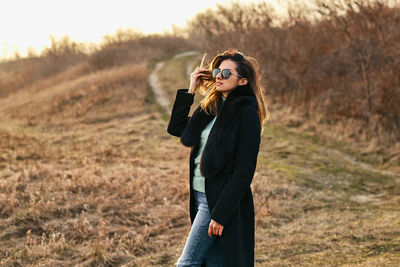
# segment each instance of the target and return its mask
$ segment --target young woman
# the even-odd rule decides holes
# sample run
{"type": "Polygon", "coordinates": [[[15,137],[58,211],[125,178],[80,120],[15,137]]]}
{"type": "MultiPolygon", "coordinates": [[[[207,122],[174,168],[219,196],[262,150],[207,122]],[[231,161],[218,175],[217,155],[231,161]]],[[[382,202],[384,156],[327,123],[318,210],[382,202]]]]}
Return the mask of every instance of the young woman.
{"type": "Polygon", "coordinates": [[[191,147],[190,160],[190,209],[191,229],[182,253],[177,262],[176,266],[204,266],[249,267],[254,266],[254,210],[251,185],[256,166],[263,125],[269,118],[269,112],[266,106],[256,60],[235,50],[230,49],[214,57],[209,69],[197,67],[192,74],[189,89],[178,89],[167,130],[170,134],[179,137],[184,146],[191,147]],[[199,88],[206,95],[191,117],[188,116],[195,92],[199,88]]]}

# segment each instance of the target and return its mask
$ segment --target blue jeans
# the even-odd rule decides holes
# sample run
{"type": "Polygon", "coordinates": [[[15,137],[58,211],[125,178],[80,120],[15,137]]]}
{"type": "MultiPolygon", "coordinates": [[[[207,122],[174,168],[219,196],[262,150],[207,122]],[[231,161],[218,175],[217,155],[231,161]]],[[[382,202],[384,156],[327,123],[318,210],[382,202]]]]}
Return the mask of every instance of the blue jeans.
{"type": "Polygon", "coordinates": [[[222,257],[219,244],[215,242],[217,237],[213,235],[210,239],[208,235],[209,224],[211,220],[205,193],[194,190],[194,196],[195,196],[197,212],[194,220],[181,256],[176,264],[178,267],[191,266],[196,266],[200,267],[204,260],[207,267],[211,266],[215,267],[219,267],[223,266],[222,257]]]}

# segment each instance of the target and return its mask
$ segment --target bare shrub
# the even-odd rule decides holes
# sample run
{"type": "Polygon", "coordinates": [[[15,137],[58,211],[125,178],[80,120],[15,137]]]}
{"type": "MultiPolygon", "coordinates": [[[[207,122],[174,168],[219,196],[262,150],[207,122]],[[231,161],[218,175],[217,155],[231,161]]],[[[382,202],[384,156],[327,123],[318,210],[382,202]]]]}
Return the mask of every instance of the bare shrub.
{"type": "Polygon", "coordinates": [[[32,54],[32,57],[24,58],[20,58],[0,63],[0,97],[5,97],[23,88],[56,74],[61,74],[68,69],[79,65],[86,66],[79,68],[82,74],[107,68],[133,63],[147,63],[167,56],[171,54],[191,49],[191,47],[185,39],[174,34],[162,34],[144,35],[129,28],[125,30],[119,29],[114,34],[106,35],[102,44],[97,47],[90,47],[89,45],[75,42],[71,40],[67,35],[57,40],[51,36],[51,45],[45,49],[39,56],[32,54]]]}
{"type": "Polygon", "coordinates": [[[189,23],[187,36],[199,50],[205,50],[211,53],[224,50],[229,47],[235,47],[259,59],[265,74],[266,92],[274,102],[281,103],[303,111],[305,119],[323,118],[318,121],[332,124],[350,119],[360,121],[360,127],[354,131],[356,135],[362,133],[367,141],[376,138],[379,143],[395,142],[400,140],[400,96],[398,72],[399,68],[400,8],[398,1],[378,0],[370,1],[353,0],[343,1],[339,0],[323,1],[316,0],[311,7],[292,4],[288,11],[288,18],[281,21],[277,20],[276,14],[264,3],[246,5],[234,2],[229,5],[218,5],[216,10],[209,9],[195,16],[189,23]]]}
{"type": "Polygon", "coordinates": [[[94,69],[102,69],[134,62],[137,63],[147,61],[152,61],[167,56],[172,53],[176,53],[190,49],[189,43],[182,37],[172,34],[157,34],[145,35],[128,28],[125,30],[119,29],[114,34],[106,35],[100,48],[90,56],[89,61],[94,69]]]}
{"type": "Polygon", "coordinates": [[[25,86],[34,83],[34,82],[58,73],[85,60],[86,56],[85,52],[86,48],[83,44],[79,44],[73,41],[69,37],[65,36],[58,40],[51,36],[51,46],[45,48],[42,53],[38,56],[17,59],[12,61],[4,62],[0,63],[0,77],[8,77],[5,79],[0,79],[0,97],[3,97],[15,92],[25,86]]]}
{"type": "Polygon", "coordinates": [[[197,14],[193,19],[189,20],[187,28],[189,40],[195,44],[201,50],[222,50],[233,46],[240,49],[245,49],[249,43],[247,38],[250,33],[256,29],[264,29],[269,28],[276,17],[271,6],[265,2],[253,3],[247,5],[239,2],[232,2],[228,5],[224,4],[217,4],[215,11],[209,8],[202,12],[197,14]]]}

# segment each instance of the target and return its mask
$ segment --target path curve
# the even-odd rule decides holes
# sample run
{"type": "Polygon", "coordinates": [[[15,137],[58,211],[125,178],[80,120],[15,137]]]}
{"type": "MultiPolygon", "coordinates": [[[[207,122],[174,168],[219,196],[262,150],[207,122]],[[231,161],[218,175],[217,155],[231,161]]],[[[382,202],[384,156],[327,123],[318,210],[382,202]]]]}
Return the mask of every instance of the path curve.
{"type": "MultiPolygon", "coordinates": [[[[171,104],[166,93],[165,92],[159,79],[157,74],[160,69],[165,65],[165,61],[162,61],[157,63],[154,69],[151,73],[148,79],[148,82],[150,85],[154,94],[156,102],[167,112],[170,112],[171,107],[170,106],[171,104]]],[[[196,55],[200,53],[196,51],[186,51],[175,55],[173,58],[179,58],[183,57],[196,55]]],[[[191,72],[191,66],[192,65],[188,64],[186,71],[189,76],[191,72]]]]}
{"type": "Polygon", "coordinates": [[[378,169],[367,163],[358,160],[354,157],[350,155],[336,149],[327,149],[330,153],[335,154],[341,157],[345,160],[353,165],[365,170],[372,172],[375,172],[383,175],[395,177],[399,179],[400,179],[400,175],[393,172],[389,170],[384,170],[378,169]]]}
{"type": "Polygon", "coordinates": [[[168,110],[170,103],[163,89],[162,88],[160,80],[158,79],[157,72],[163,67],[165,63],[163,62],[157,62],[156,66],[150,75],[148,81],[153,91],[155,98],[156,102],[162,106],[165,110],[168,110]]]}

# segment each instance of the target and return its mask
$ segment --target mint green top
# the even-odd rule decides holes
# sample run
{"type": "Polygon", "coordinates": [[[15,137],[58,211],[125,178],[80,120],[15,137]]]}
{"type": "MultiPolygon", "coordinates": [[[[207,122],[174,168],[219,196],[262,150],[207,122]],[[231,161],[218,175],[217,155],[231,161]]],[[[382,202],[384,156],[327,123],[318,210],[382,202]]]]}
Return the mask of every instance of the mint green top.
{"type": "MultiPolygon", "coordinates": [[[[193,181],[193,189],[197,191],[199,191],[205,193],[205,177],[201,174],[200,169],[200,160],[206,143],[210,132],[214,124],[217,117],[216,115],[215,118],[207,125],[206,126],[201,133],[200,140],[200,144],[198,153],[195,159],[195,167],[193,181]]],[[[225,102],[225,99],[222,95],[222,97],[225,102]]]]}

